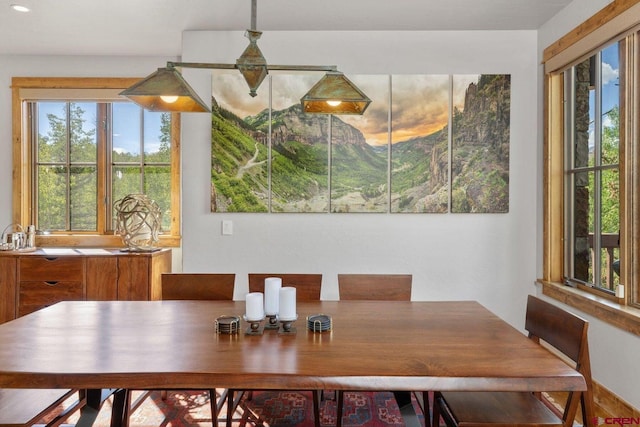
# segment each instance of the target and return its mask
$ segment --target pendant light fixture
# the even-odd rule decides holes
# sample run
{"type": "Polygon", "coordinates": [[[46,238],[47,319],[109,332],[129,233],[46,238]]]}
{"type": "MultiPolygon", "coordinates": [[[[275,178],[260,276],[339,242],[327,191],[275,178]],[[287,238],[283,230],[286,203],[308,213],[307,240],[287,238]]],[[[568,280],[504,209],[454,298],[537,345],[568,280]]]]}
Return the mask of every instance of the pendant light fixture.
{"type": "Polygon", "coordinates": [[[210,112],[209,108],[196,93],[172,64],[168,63],[167,68],[160,68],[154,73],[119,94],[128,98],[135,103],[150,111],[181,112],[210,112]]]}
{"type": "Polygon", "coordinates": [[[301,99],[302,110],[306,113],[337,114],[363,114],[371,101],[368,97],[349,80],[343,73],[335,71],[336,72],[327,72],[325,76],[313,86],[309,92],[301,99]]]}
{"type": "Polygon", "coordinates": [[[249,87],[251,96],[256,96],[256,91],[270,70],[275,71],[323,71],[328,73],[301,99],[303,111],[307,113],[334,114],[363,114],[371,101],[366,95],[333,66],[281,65],[269,65],[256,44],[262,33],[256,30],[256,0],[252,0],[251,29],[246,31],[245,35],[249,40],[249,44],[235,64],[168,62],[166,68],[160,68],[154,73],[120,93],[142,107],[152,111],[181,112],[211,112],[209,106],[204,102],[184,79],[177,68],[236,69],[240,71],[249,87]]]}

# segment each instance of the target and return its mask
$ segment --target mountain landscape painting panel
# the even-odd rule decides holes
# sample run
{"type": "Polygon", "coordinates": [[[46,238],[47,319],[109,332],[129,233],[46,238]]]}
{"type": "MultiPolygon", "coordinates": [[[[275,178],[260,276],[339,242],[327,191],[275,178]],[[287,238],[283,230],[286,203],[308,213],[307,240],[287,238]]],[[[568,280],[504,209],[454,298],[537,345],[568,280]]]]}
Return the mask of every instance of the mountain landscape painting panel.
{"type": "Polygon", "coordinates": [[[388,161],[389,127],[390,77],[386,75],[355,75],[348,78],[373,101],[363,115],[340,115],[332,116],[331,127],[331,213],[373,212],[384,213],[389,211],[388,161]]]}
{"type": "Polygon", "coordinates": [[[312,114],[303,114],[299,100],[321,76],[317,73],[271,74],[263,82],[256,97],[249,96],[247,84],[238,72],[215,70],[212,79],[211,212],[303,212],[480,213],[509,212],[510,76],[502,74],[466,75],[363,75],[350,77],[373,101],[363,116],[312,114]]]}
{"type": "Polygon", "coordinates": [[[447,213],[449,205],[449,162],[448,129],[450,106],[450,75],[393,75],[391,87],[392,98],[391,109],[391,213],[447,213]]]}
{"type": "Polygon", "coordinates": [[[266,78],[256,98],[250,96],[248,87],[241,74],[215,70],[212,79],[211,188],[211,212],[268,212],[270,203],[269,178],[269,150],[268,135],[263,124],[254,118],[264,116],[269,110],[268,82],[266,78]]]}
{"type": "Polygon", "coordinates": [[[481,75],[453,75],[452,157],[452,176],[451,213],[506,213],[509,209],[510,98],[510,75],[500,74],[485,74],[481,75]]]}
{"type": "MultiPolygon", "coordinates": [[[[273,74],[271,78],[272,90],[271,133],[271,212],[280,212],[301,213],[305,212],[314,213],[328,212],[329,208],[329,116],[322,114],[307,114],[302,111],[300,100],[314,83],[322,77],[316,73],[302,73],[298,74],[273,74]]],[[[259,120],[262,124],[267,118],[259,120]]]]}

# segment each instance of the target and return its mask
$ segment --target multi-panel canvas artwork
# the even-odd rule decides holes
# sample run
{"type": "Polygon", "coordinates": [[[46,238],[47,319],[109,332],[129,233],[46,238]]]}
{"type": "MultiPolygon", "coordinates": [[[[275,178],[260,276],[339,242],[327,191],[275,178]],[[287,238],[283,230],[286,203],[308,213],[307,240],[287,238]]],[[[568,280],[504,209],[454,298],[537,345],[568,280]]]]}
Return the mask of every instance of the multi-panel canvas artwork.
{"type": "Polygon", "coordinates": [[[256,97],[250,97],[243,76],[236,72],[214,71],[212,86],[211,212],[368,213],[490,213],[509,212],[510,75],[353,75],[348,78],[373,101],[363,115],[331,115],[302,113],[300,99],[321,76],[317,73],[272,74],[263,82],[256,97]]]}

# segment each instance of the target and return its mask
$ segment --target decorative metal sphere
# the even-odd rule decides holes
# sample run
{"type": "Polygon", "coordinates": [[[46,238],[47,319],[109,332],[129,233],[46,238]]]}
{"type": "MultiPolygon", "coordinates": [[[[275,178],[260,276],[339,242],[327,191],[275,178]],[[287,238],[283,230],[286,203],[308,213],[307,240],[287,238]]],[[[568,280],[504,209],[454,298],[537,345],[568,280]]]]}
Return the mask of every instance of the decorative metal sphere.
{"type": "Polygon", "coordinates": [[[132,251],[149,251],[154,250],[156,244],[159,240],[159,234],[161,230],[161,211],[156,202],[144,194],[130,194],[114,203],[114,208],[117,214],[116,228],[115,232],[121,236],[128,249],[132,251]]]}

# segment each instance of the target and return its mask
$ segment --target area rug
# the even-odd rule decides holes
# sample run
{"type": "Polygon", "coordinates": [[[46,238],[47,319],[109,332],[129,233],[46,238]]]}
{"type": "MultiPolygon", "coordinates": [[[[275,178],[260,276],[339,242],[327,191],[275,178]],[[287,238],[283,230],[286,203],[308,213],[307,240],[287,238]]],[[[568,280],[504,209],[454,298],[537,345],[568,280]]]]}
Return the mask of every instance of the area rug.
{"type": "MultiPolygon", "coordinates": [[[[243,400],[234,414],[233,427],[249,427],[254,426],[277,427],[293,426],[300,427],[315,427],[311,392],[300,392],[274,391],[272,392],[254,392],[251,400],[243,400]]],[[[160,392],[152,392],[130,417],[130,427],[212,427],[208,393],[199,391],[169,391],[166,400],[161,399],[160,392]]],[[[404,422],[392,393],[388,392],[344,392],[343,427],[404,427],[404,422]]],[[[320,406],[321,426],[336,426],[336,402],[332,393],[325,393],[320,406]]],[[[112,402],[107,399],[94,425],[96,427],[109,427],[112,402]]],[[[424,419],[418,405],[414,398],[414,407],[421,425],[424,425],[424,419]]],[[[222,407],[219,425],[223,425],[227,407],[222,407]]],[[[68,422],[74,422],[73,418],[68,422]]]]}
{"type": "MultiPolygon", "coordinates": [[[[252,399],[244,401],[241,405],[244,415],[242,421],[252,421],[251,424],[262,424],[270,426],[285,426],[314,427],[313,404],[311,392],[300,392],[280,391],[278,392],[255,392],[252,399]]],[[[344,392],[343,426],[348,427],[401,427],[405,425],[399,409],[392,393],[388,392],[344,392]]],[[[337,403],[333,393],[325,393],[320,406],[320,425],[325,426],[336,426],[337,403]]],[[[422,412],[416,412],[421,416],[422,412]]]]}

